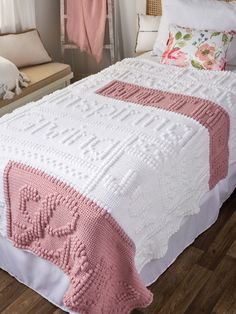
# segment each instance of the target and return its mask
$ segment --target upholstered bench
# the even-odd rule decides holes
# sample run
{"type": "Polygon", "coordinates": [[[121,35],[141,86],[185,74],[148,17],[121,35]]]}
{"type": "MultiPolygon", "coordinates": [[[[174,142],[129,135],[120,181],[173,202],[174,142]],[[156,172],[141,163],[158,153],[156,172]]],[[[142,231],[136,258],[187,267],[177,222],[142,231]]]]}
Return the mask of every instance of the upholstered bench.
{"type": "Polygon", "coordinates": [[[58,63],[51,62],[44,64],[21,68],[20,71],[24,72],[29,78],[31,82],[27,88],[23,88],[21,95],[16,95],[13,99],[9,100],[0,100],[0,116],[1,116],[19,107],[24,105],[29,102],[37,100],[46,95],[56,90],[64,87],[70,84],[70,80],[73,78],[73,74],[69,65],[58,63]]]}

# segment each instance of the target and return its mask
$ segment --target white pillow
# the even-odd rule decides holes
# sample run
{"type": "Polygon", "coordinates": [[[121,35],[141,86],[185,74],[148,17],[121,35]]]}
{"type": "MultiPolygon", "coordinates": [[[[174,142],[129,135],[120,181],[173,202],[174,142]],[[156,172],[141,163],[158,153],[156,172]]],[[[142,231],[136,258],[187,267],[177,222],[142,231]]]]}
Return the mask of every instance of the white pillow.
{"type": "Polygon", "coordinates": [[[27,87],[29,81],[25,75],[25,74],[21,73],[13,63],[6,59],[2,57],[0,57],[0,74],[1,72],[0,79],[0,99],[12,99],[16,92],[16,94],[20,94],[21,91],[20,86],[25,87],[27,87]]]}
{"type": "MultiPolygon", "coordinates": [[[[175,24],[180,26],[193,28],[201,30],[201,29],[221,31],[236,31],[236,1],[228,3],[224,1],[212,0],[162,0],[163,10],[163,17],[162,17],[156,41],[153,48],[153,54],[155,55],[165,50],[169,32],[168,31],[170,24],[175,24]]],[[[233,41],[229,49],[227,55],[227,64],[236,64],[236,37],[235,35],[233,41]]]]}
{"type": "Polygon", "coordinates": [[[161,17],[159,16],[155,16],[140,14],[138,14],[138,32],[136,46],[135,52],[137,53],[141,53],[152,50],[153,48],[154,43],[157,36],[159,26],[161,17]]]}
{"type": "Polygon", "coordinates": [[[159,27],[159,31],[155,40],[153,48],[152,55],[162,55],[164,52],[166,48],[167,43],[169,36],[169,25],[170,27],[171,23],[170,24],[167,17],[164,13],[164,6],[162,11],[163,13],[163,15],[161,19],[159,27]]]}
{"type": "Polygon", "coordinates": [[[15,34],[8,34],[0,35],[0,56],[6,58],[15,64],[18,68],[28,66],[45,63],[52,61],[51,57],[49,55],[45,49],[38,34],[37,30],[32,30],[21,33],[15,34]]]}

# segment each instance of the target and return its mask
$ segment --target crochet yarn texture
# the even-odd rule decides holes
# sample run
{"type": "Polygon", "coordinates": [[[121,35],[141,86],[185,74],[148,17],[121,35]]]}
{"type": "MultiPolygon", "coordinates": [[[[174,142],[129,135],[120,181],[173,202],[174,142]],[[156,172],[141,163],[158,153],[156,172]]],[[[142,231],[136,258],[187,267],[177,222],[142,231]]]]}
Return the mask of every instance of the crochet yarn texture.
{"type": "Polygon", "coordinates": [[[96,92],[99,93],[98,94],[115,99],[138,104],[146,106],[150,106],[178,113],[194,119],[208,129],[210,138],[210,157],[209,155],[210,171],[209,188],[212,189],[221,180],[227,176],[229,163],[229,144],[230,121],[228,113],[221,107],[211,101],[192,96],[165,92],[128,83],[115,80],[96,92]]]}
{"type": "Polygon", "coordinates": [[[4,174],[5,195],[7,203],[8,223],[8,236],[17,248],[26,249],[47,260],[52,262],[65,272],[70,277],[70,286],[64,298],[64,304],[69,308],[82,314],[127,314],[135,308],[148,306],[152,300],[152,295],[145,287],[139,277],[134,264],[135,247],[133,243],[107,211],[101,208],[66,184],[36,169],[19,163],[9,162],[4,174]]]}
{"type": "MultiPolygon", "coordinates": [[[[0,119],[0,174],[1,178],[10,159],[40,170],[65,183],[101,207],[107,210],[134,243],[136,248],[135,263],[138,272],[142,277],[142,270],[151,260],[162,258],[168,252],[170,239],[181,227],[183,222],[187,217],[199,213],[201,201],[209,190],[210,168],[209,158],[210,138],[208,129],[191,117],[168,110],[148,105],[139,105],[135,103],[104,96],[95,92],[115,80],[155,90],[197,97],[217,104],[227,112],[230,118],[229,157],[229,164],[236,162],[236,74],[231,72],[205,71],[162,65],[140,58],[124,59],[124,60],[98,73],[43,98],[20,108],[0,119]]],[[[6,225],[6,208],[3,190],[3,180],[0,180],[0,234],[7,238],[6,225]]]]}

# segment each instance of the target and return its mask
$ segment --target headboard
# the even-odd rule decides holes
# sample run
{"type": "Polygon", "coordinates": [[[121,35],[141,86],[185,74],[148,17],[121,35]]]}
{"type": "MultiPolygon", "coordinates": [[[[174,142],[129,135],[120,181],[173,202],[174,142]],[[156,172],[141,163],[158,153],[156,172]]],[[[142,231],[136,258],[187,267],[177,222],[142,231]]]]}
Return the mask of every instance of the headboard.
{"type": "MultiPolygon", "coordinates": [[[[147,14],[150,15],[161,16],[162,14],[162,7],[161,0],[147,0],[147,14]]],[[[230,2],[234,0],[232,0],[225,0],[223,1],[230,2]]]]}

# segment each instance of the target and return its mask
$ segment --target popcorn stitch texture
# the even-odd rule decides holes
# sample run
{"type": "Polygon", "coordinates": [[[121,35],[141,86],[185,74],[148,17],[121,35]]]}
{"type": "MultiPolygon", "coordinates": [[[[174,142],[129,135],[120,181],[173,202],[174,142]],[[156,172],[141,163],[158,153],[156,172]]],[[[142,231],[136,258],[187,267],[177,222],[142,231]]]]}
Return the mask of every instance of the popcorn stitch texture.
{"type": "Polygon", "coordinates": [[[152,294],[144,287],[135,268],[134,261],[135,248],[133,243],[123,231],[109,213],[64,183],[42,172],[25,165],[10,161],[6,168],[4,178],[5,194],[7,203],[8,225],[8,236],[18,248],[30,250],[39,256],[53,263],[70,276],[70,286],[64,298],[64,304],[69,308],[82,314],[96,314],[100,313],[113,314],[126,314],[138,307],[146,307],[152,302],[152,294]]]}
{"type": "Polygon", "coordinates": [[[236,162],[236,75],[230,72],[200,71],[167,66],[136,58],[137,59],[126,59],[100,72],[43,98],[37,102],[29,104],[0,119],[0,201],[3,205],[0,209],[0,233],[6,237],[5,206],[2,183],[3,173],[10,159],[36,168],[66,183],[101,207],[106,209],[133,241],[136,247],[135,262],[138,273],[152,259],[163,257],[167,252],[169,239],[180,227],[184,217],[198,213],[201,199],[209,189],[209,133],[206,128],[192,118],[150,106],[143,106],[98,95],[96,91],[115,79],[121,81],[149,88],[203,98],[218,104],[228,112],[230,117],[230,163],[236,162]]]}
{"type": "Polygon", "coordinates": [[[196,120],[208,129],[210,138],[210,154],[209,158],[210,166],[210,171],[209,188],[213,189],[218,182],[226,177],[228,173],[229,161],[229,141],[230,121],[228,113],[222,108],[211,101],[202,99],[196,97],[176,94],[148,88],[115,80],[96,92],[100,95],[124,101],[162,109],[185,115],[196,120]]]}

